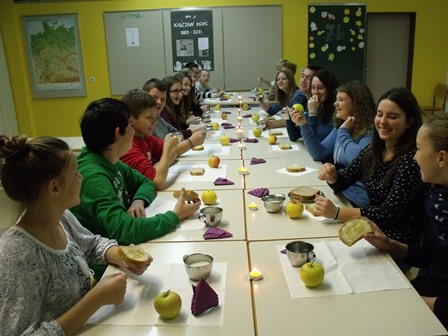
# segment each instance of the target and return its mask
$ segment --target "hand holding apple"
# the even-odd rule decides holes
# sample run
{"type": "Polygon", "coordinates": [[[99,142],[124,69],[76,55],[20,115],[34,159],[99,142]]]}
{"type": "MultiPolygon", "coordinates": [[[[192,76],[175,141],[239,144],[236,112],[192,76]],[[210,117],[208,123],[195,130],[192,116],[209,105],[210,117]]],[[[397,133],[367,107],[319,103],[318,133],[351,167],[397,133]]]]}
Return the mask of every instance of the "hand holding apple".
{"type": "Polygon", "coordinates": [[[182,300],[180,295],[173,291],[170,290],[159,293],[154,300],[154,305],[155,309],[160,316],[165,319],[171,319],[176,318],[179,314],[181,310],[182,304],[182,300]]]}
{"type": "Polygon", "coordinates": [[[305,263],[305,264],[301,266],[300,272],[300,276],[302,281],[305,285],[306,286],[312,288],[319,286],[323,281],[325,276],[325,271],[323,267],[323,266],[316,262],[311,262],[305,263]]]}
{"type": "Polygon", "coordinates": [[[298,104],[295,104],[291,107],[301,113],[304,113],[304,108],[302,104],[296,103],[298,104]]]}
{"type": "Polygon", "coordinates": [[[220,162],[220,158],[217,156],[216,156],[213,155],[209,157],[208,162],[209,167],[213,168],[217,168],[219,166],[220,162]]]}

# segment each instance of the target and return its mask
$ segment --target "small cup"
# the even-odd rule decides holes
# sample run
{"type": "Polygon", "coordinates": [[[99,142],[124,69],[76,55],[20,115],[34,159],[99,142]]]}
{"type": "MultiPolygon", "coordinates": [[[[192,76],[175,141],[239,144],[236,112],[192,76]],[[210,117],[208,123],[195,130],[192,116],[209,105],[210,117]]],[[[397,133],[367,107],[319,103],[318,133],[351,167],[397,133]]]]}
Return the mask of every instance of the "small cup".
{"type": "Polygon", "coordinates": [[[257,123],[259,127],[263,130],[266,130],[267,129],[267,125],[266,120],[259,120],[257,123]]]}
{"type": "Polygon", "coordinates": [[[207,126],[206,129],[206,137],[207,139],[211,139],[213,136],[213,126],[207,126]]]}
{"type": "Polygon", "coordinates": [[[213,257],[210,255],[202,253],[194,253],[192,254],[184,255],[183,260],[185,267],[187,273],[190,279],[194,281],[199,281],[202,277],[202,279],[206,279],[210,276],[213,266],[213,257]]]}
{"type": "Polygon", "coordinates": [[[223,213],[223,209],[219,207],[205,207],[200,210],[200,212],[199,219],[207,225],[207,226],[212,227],[219,225],[221,222],[223,213]]]}
{"type": "Polygon", "coordinates": [[[176,136],[178,138],[179,142],[179,143],[183,141],[183,134],[180,132],[175,132],[174,131],[173,136],[176,136]]]}
{"type": "Polygon", "coordinates": [[[300,267],[307,262],[313,260],[316,256],[314,251],[314,247],[312,244],[302,241],[292,241],[286,245],[286,253],[291,266],[296,267],[300,267]]]}

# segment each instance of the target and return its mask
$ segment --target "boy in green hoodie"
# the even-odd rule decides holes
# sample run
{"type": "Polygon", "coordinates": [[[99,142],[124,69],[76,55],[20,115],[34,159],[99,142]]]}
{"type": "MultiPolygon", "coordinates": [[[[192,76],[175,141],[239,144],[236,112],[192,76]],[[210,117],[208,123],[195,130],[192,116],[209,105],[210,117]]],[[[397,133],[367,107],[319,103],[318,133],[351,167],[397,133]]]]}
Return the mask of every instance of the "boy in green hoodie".
{"type": "Polygon", "coordinates": [[[184,200],[185,189],[182,189],[181,195],[173,210],[146,218],[145,209],[156,197],[156,189],[154,183],[140,173],[121,162],[119,158],[131,149],[134,130],[130,121],[130,112],[128,107],[125,103],[113,98],[103,98],[89,104],[81,119],[81,132],[86,145],[78,157],[78,171],[84,177],[81,189],[81,203],[71,209],[81,224],[94,233],[109,238],[117,240],[119,244],[125,245],[141,243],[161,236],[175,229],[181,220],[192,215],[199,209],[201,202],[187,204],[184,200]]]}

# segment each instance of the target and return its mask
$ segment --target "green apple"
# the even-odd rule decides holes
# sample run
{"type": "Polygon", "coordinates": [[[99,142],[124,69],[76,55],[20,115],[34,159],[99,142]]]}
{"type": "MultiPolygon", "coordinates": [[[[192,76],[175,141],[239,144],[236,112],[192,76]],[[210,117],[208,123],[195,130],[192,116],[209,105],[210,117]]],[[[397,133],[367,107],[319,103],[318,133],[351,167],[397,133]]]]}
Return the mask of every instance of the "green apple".
{"type": "Polygon", "coordinates": [[[262,133],[262,130],[258,127],[254,129],[253,130],[253,135],[256,137],[260,137],[262,133]]]}
{"type": "Polygon", "coordinates": [[[264,93],[264,92],[263,88],[258,88],[258,92],[260,93],[264,93]]]}
{"type": "Polygon", "coordinates": [[[205,205],[214,205],[217,201],[217,193],[211,190],[205,190],[202,194],[202,200],[205,205]]]}
{"type": "Polygon", "coordinates": [[[160,316],[165,319],[171,319],[176,318],[179,314],[181,310],[182,304],[182,300],[180,295],[173,291],[170,290],[159,293],[154,300],[154,305],[155,309],[160,316]]]}
{"type": "Polygon", "coordinates": [[[274,135],[269,135],[267,139],[268,144],[273,145],[277,142],[277,137],[274,135]]]}
{"type": "Polygon", "coordinates": [[[223,120],[227,120],[228,118],[228,114],[226,113],[221,113],[221,117],[223,120]]]}
{"type": "Polygon", "coordinates": [[[260,117],[258,114],[253,114],[251,118],[254,123],[255,121],[255,123],[259,121],[260,117]]]}
{"type": "Polygon", "coordinates": [[[296,219],[300,217],[303,213],[304,209],[304,207],[303,203],[299,202],[290,201],[286,204],[285,209],[285,210],[288,216],[292,219],[296,219]]]}
{"type": "Polygon", "coordinates": [[[209,157],[208,162],[209,167],[213,168],[217,168],[219,166],[220,162],[220,158],[217,156],[216,156],[213,155],[209,157]]]}
{"type": "Polygon", "coordinates": [[[220,137],[219,142],[220,140],[221,145],[226,146],[230,144],[230,137],[228,135],[224,134],[223,133],[220,137]]]}
{"type": "Polygon", "coordinates": [[[304,108],[302,104],[297,104],[299,103],[293,105],[293,109],[297,110],[297,111],[302,113],[304,112],[304,108]]]}
{"type": "Polygon", "coordinates": [[[314,262],[308,262],[301,266],[300,273],[300,277],[305,286],[313,288],[318,286],[323,282],[325,275],[325,271],[323,267],[323,266],[318,263],[314,262]]]}

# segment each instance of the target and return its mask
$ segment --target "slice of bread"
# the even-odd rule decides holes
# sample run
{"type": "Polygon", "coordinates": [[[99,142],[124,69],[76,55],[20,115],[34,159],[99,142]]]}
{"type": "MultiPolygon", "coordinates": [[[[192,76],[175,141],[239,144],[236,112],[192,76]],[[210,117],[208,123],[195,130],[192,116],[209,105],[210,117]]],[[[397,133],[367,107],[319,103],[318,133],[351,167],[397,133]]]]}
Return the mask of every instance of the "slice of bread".
{"type": "Polygon", "coordinates": [[[281,143],[279,145],[280,149],[285,150],[290,149],[292,148],[291,144],[281,143]]]}
{"type": "Polygon", "coordinates": [[[269,131],[269,135],[278,136],[283,135],[283,132],[279,130],[271,130],[273,131],[269,131]]]}
{"type": "MultiPolygon", "coordinates": [[[[199,196],[195,191],[191,190],[186,190],[186,192],[184,198],[185,201],[195,201],[199,199],[199,196]]],[[[173,191],[173,196],[174,198],[179,199],[180,195],[180,190],[175,190],[177,191],[173,191]]]]}
{"type": "Polygon", "coordinates": [[[302,172],[306,170],[305,166],[297,164],[291,164],[293,165],[288,165],[286,166],[286,170],[289,172],[302,172]]]}
{"type": "Polygon", "coordinates": [[[339,237],[342,242],[348,246],[352,246],[354,244],[362,238],[363,238],[364,234],[372,232],[372,228],[370,224],[366,218],[354,218],[349,220],[342,224],[339,230],[339,237]]]}
{"type": "Polygon", "coordinates": [[[205,171],[205,169],[201,167],[197,167],[195,168],[191,168],[190,171],[190,175],[195,176],[200,176],[204,175],[205,171]]]}
{"type": "Polygon", "coordinates": [[[204,146],[203,145],[199,145],[194,147],[191,149],[194,151],[200,151],[204,150],[204,146]]]}
{"type": "Polygon", "coordinates": [[[305,209],[309,212],[314,216],[319,216],[316,212],[315,203],[311,203],[309,204],[305,204],[305,209]]]}
{"type": "Polygon", "coordinates": [[[302,186],[294,189],[290,191],[289,195],[290,197],[301,201],[306,200],[313,200],[315,197],[320,191],[319,189],[316,189],[304,186],[302,186]]]}
{"type": "Polygon", "coordinates": [[[128,265],[134,265],[138,267],[140,267],[147,263],[150,259],[152,260],[151,256],[141,248],[134,245],[129,245],[131,246],[120,246],[117,253],[120,258],[128,265]]]}

